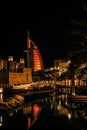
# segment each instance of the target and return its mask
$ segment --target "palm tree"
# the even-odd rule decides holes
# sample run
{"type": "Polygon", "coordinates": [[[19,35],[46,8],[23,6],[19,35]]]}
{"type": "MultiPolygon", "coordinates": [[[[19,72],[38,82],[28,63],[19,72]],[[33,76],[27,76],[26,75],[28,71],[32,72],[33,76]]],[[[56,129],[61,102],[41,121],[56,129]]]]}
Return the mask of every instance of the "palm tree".
{"type": "MultiPolygon", "coordinates": [[[[81,66],[77,68],[77,70],[75,72],[76,77],[79,79],[79,87],[80,85],[80,79],[85,75],[87,75],[87,63],[83,64],[81,64],[81,66]]],[[[86,79],[87,81],[87,78],[83,78],[86,79]]]]}
{"type": "Polygon", "coordinates": [[[87,62],[87,7],[86,9],[87,5],[87,1],[86,3],[83,2],[80,8],[81,9],[79,13],[78,12],[78,16],[71,19],[70,20],[70,30],[67,34],[66,37],[67,41],[66,41],[68,44],[67,51],[68,49],[67,54],[67,59],[68,57],[71,61],[70,65],[68,69],[70,74],[71,79],[72,83],[71,81],[72,94],[74,93],[75,95],[75,91],[74,78],[75,70],[83,63],[87,62]]]}

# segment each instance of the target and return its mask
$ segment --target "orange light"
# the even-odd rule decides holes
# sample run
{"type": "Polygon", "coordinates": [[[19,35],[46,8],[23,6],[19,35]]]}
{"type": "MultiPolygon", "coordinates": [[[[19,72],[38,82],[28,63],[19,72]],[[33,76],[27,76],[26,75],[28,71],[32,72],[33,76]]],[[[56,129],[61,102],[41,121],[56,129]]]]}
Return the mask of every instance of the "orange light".
{"type": "Polygon", "coordinates": [[[28,130],[30,128],[31,124],[31,118],[29,116],[27,120],[27,124],[28,130]]]}
{"type": "Polygon", "coordinates": [[[36,45],[34,44],[34,42],[29,38],[29,32],[28,32],[28,39],[27,39],[27,49],[30,49],[31,48],[32,49],[32,53],[30,58],[32,58],[31,61],[32,62],[32,69],[35,72],[35,71],[42,70],[43,69],[43,61],[42,61],[42,58],[40,53],[36,45]],[[31,46],[32,45],[32,46],[31,46]],[[33,48],[32,48],[33,47],[33,48]],[[39,65],[39,66],[38,65],[39,65]],[[37,66],[38,66],[38,67],[37,66]]]}
{"type": "Polygon", "coordinates": [[[33,108],[33,112],[34,116],[38,116],[38,115],[40,111],[40,108],[36,103],[33,108]]]}

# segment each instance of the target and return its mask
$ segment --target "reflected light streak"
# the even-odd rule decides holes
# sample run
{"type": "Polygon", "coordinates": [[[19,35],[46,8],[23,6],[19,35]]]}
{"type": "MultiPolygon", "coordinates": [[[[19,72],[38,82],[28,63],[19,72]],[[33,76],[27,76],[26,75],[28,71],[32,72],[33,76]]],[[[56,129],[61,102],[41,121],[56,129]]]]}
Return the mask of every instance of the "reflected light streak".
{"type": "Polygon", "coordinates": [[[68,119],[71,119],[71,113],[68,113],[68,119]]]}
{"type": "Polygon", "coordinates": [[[3,117],[1,115],[0,118],[0,128],[2,125],[3,117]]]}

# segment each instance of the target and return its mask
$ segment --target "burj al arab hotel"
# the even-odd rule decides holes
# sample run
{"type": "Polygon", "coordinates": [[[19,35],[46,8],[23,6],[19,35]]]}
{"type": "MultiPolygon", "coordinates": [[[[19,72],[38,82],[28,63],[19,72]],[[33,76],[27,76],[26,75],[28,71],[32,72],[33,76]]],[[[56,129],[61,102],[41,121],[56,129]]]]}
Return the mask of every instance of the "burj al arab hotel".
{"type": "Polygon", "coordinates": [[[43,70],[44,66],[43,67],[43,62],[42,57],[38,48],[35,44],[29,37],[29,30],[27,33],[27,66],[28,68],[32,68],[32,72],[34,72],[38,71],[43,70]]]}

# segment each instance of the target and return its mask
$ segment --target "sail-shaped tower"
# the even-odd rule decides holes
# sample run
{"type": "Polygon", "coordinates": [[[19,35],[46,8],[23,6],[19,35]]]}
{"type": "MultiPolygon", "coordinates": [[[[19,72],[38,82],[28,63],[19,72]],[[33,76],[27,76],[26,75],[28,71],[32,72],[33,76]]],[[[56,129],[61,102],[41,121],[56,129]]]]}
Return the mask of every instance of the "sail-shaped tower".
{"type": "Polygon", "coordinates": [[[35,44],[29,37],[29,30],[27,33],[27,66],[28,68],[32,68],[32,71],[35,72],[41,70],[43,70],[44,66],[43,67],[43,62],[41,54],[38,48],[35,44]]]}

